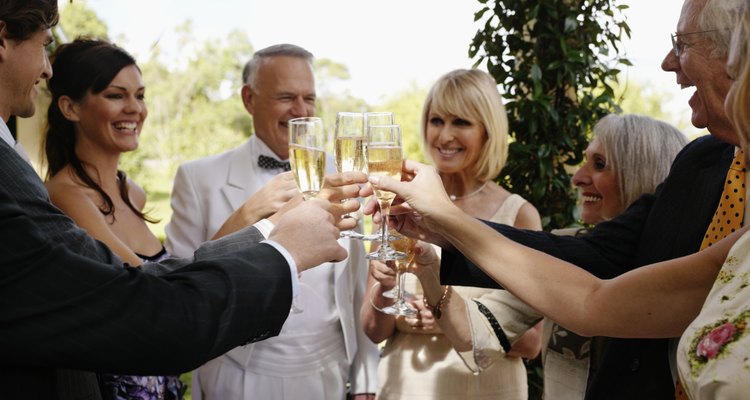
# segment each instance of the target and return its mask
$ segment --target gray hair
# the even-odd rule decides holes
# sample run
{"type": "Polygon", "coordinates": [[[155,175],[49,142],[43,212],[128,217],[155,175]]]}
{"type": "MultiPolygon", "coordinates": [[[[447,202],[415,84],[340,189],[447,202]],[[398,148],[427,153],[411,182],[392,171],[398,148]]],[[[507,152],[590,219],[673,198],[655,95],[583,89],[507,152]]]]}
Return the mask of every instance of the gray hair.
{"type": "Polygon", "coordinates": [[[608,165],[610,165],[616,176],[622,204],[627,207],[643,194],[654,192],[656,188],[667,176],[672,163],[676,155],[688,143],[685,135],[672,125],[646,116],[636,115],[620,115],[610,114],[599,120],[593,129],[593,139],[598,139],[603,149],[608,165]]]}
{"type": "Polygon", "coordinates": [[[312,53],[299,46],[291,44],[277,44],[265,48],[255,52],[250,60],[244,66],[242,74],[243,83],[247,84],[254,88],[258,71],[264,59],[280,56],[295,57],[304,59],[312,64],[314,57],[312,53]]]}
{"type": "Polygon", "coordinates": [[[711,55],[714,57],[726,57],[729,51],[733,29],[739,22],[738,8],[742,0],[705,0],[705,5],[697,17],[697,24],[699,31],[705,32],[706,37],[712,42],[715,47],[711,55]]]}

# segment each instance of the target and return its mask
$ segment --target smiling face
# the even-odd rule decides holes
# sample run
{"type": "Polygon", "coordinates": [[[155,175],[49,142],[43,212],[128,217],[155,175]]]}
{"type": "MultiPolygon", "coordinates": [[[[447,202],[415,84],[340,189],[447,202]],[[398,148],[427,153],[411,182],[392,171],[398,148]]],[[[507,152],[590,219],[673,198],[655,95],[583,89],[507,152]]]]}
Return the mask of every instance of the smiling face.
{"type": "Polygon", "coordinates": [[[480,155],[486,136],[484,127],[477,122],[451,115],[440,114],[430,108],[427,118],[425,141],[437,169],[442,173],[468,173],[477,161],[480,155]]]}
{"type": "Polygon", "coordinates": [[[288,142],[289,138],[287,121],[294,118],[315,116],[316,95],[312,65],[305,58],[286,56],[275,56],[264,59],[258,70],[254,85],[245,85],[242,90],[242,96],[246,109],[252,114],[255,133],[280,159],[288,159],[288,142]]]}
{"type": "Polygon", "coordinates": [[[37,83],[52,76],[52,71],[45,47],[53,40],[49,29],[43,29],[35,33],[27,40],[5,39],[5,32],[3,28],[0,32],[2,36],[2,60],[3,68],[0,72],[0,80],[5,90],[3,97],[0,101],[0,116],[7,121],[10,116],[29,117],[35,113],[35,101],[38,91],[36,87],[37,83]]]}
{"type": "Polygon", "coordinates": [[[67,117],[73,121],[76,128],[77,142],[78,146],[90,146],[101,150],[118,153],[130,151],[137,149],[139,136],[145,119],[148,113],[145,101],[145,89],[140,72],[135,65],[128,65],[121,70],[103,91],[95,94],[89,91],[80,102],[70,104],[71,112],[67,117]]]}
{"type": "Polygon", "coordinates": [[[723,104],[731,84],[725,72],[726,57],[717,57],[711,54],[716,48],[705,34],[699,33],[702,29],[698,25],[698,18],[707,0],[686,0],[683,6],[676,32],[679,36],[675,38],[679,52],[679,57],[675,56],[673,49],[669,50],[662,63],[662,70],[675,72],[677,83],[684,89],[694,88],[694,93],[688,102],[692,110],[691,123],[698,128],[707,128],[712,135],[728,143],[738,145],[738,139],[724,111],[723,104]]]}
{"type": "Polygon", "coordinates": [[[579,188],[581,197],[581,218],[584,223],[591,224],[596,224],[605,220],[610,219],[619,214],[624,210],[616,175],[612,167],[608,165],[604,150],[598,140],[594,138],[588,146],[585,152],[586,159],[584,163],[573,176],[573,184],[579,188]]]}

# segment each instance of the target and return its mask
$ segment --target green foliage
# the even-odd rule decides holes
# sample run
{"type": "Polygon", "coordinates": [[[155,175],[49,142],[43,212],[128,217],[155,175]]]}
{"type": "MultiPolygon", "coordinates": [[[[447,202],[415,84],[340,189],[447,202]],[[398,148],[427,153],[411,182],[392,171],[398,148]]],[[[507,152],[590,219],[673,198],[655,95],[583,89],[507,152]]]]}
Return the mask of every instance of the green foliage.
{"type": "MultiPolygon", "coordinates": [[[[92,9],[88,6],[86,1],[76,1],[68,4],[63,7],[60,12],[60,22],[59,27],[66,41],[71,41],[79,36],[85,36],[109,40],[108,33],[108,28],[105,22],[99,18],[92,9]]],[[[60,42],[59,36],[56,40],[60,42]]]]}
{"type": "Polygon", "coordinates": [[[613,85],[617,80],[619,64],[630,65],[629,61],[616,55],[620,40],[631,33],[621,12],[628,6],[616,5],[617,0],[479,0],[481,8],[475,15],[475,20],[484,22],[483,28],[477,32],[469,48],[470,56],[477,59],[476,64],[486,63],[487,69],[503,88],[513,141],[510,146],[508,163],[498,179],[505,186],[528,199],[539,209],[545,229],[568,227],[574,220],[575,194],[570,183],[571,176],[566,167],[577,165],[581,162],[591,128],[599,118],[616,110],[613,85]]]}
{"type": "MultiPolygon", "coordinates": [[[[178,30],[182,46],[177,53],[167,57],[157,43],[148,62],[140,64],[146,86],[146,98],[149,109],[149,116],[142,131],[138,150],[124,154],[120,161],[120,167],[144,187],[151,200],[167,201],[177,167],[184,162],[228,150],[241,144],[252,131],[250,117],[243,107],[239,94],[242,66],[252,53],[253,49],[246,34],[238,31],[230,33],[225,40],[214,40],[199,42],[192,37],[190,23],[186,22],[178,30]],[[188,43],[197,43],[194,48],[188,47],[188,43]]],[[[164,204],[157,203],[152,215],[162,221],[154,230],[159,235],[170,218],[169,207],[164,204]]]]}
{"type": "Polygon", "coordinates": [[[646,115],[656,119],[671,123],[690,137],[694,133],[695,129],[691,124],[689,119],[681,118],[677,115],[664,107],[664,105],[669,103],[674,97],[671,92],[649,82],[639,82],[628,79],[625,83],[615,86],[615,91],[618,103],[623,113],[646,115]]]}
{"type": "Polygon", "coordinates": [[[425,162],[424,152],[422,146],[421,114],[424,102],[428,92],[428,89],[418,87],[415,83],[412,86],[386,100],[382,107],[372,111],[381,111],[386,110],[394,112],[395,122],[401,126],[402,131],[403,156],[407,159],[425,162]]]}
{"type": "Polygon", "coordinates": [[[315,60],[314,64],[316,84],[317,99],[316,104],[316,115],[323,119],[326,131],[329,133],[329,145],[326,151],[333,152],[333,137],[336,119],[337,112],[362,112],[367,110],[368,106],[365,101],[354,96],[347,90],[337,90],[335,87],[340,83],[350,79],[350,74],[348,69],[345,65],[329,59],[321,58],[315,60]]]}

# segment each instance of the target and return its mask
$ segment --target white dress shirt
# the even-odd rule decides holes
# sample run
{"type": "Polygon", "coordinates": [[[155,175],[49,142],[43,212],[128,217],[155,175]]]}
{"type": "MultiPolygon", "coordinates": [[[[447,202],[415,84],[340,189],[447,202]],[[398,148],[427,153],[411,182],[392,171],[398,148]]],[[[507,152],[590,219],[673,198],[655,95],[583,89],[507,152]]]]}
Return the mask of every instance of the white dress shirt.
{"type": "Polygon", "coordinates": [[[11,147],[15,147],[16,142],[11,133],[5,121],[0,118],[0,138],[10,145],[11,147]]]}
{"type": "MultiPolygon", "coordinates": [[[[303,272],[299,280],[299,293],[294,303],[304,312],[289,315],[278,337],[235,349],[199,368],[193,376],[196,392],[192,397],[197,400],[235,398],[293,399],[303,398],[323,400],[343,398],[348,378],[353,393],[374,393],[377,388],[377,373],[378,349],[362,332],[359,317],[367,274],[362,243],[341,238],[339,243],[348,250],[349,257],[341,262],[324,264],[303,272]]],[[[167,247],[174,254],[188,254],[218,231],[228,216],[283,170],[258,167],[258,156],[263,155],[279,159],[257,136],[253,136],[237,148],[182,165],[178,170],[172,195],[173,217],[167,227],[167,247]]],[[[267,238],[273,228],[269,221],[261,220],[255,226],[267,238]]],[[[336,168],[331,157],[327,157],[330,172],[336,168]]]]}
{"type": "Polygon", "coordinates": [[[31,163],[30,159],[27,153],[21,144],[14,139],[5,121],[0,118],[0,137],[20,155],[26,162],[31,163]]]}

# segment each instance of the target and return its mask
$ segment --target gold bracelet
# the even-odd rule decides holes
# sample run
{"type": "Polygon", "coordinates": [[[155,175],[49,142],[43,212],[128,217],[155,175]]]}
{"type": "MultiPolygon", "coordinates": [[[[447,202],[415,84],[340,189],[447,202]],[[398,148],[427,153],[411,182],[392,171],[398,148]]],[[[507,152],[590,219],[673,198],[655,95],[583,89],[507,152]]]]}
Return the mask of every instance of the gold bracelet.
{"type": "Polygon", "coordinates": [[[446,285],[442,294],[442,295],[434,307],[429,304],[425,295],[423,298],[423,303],[426,308],[431,311],[433,315],[436,319],[440,319],[442,315],[441,308],[448,303],[452,289],[451,285],[446,285]]]}

